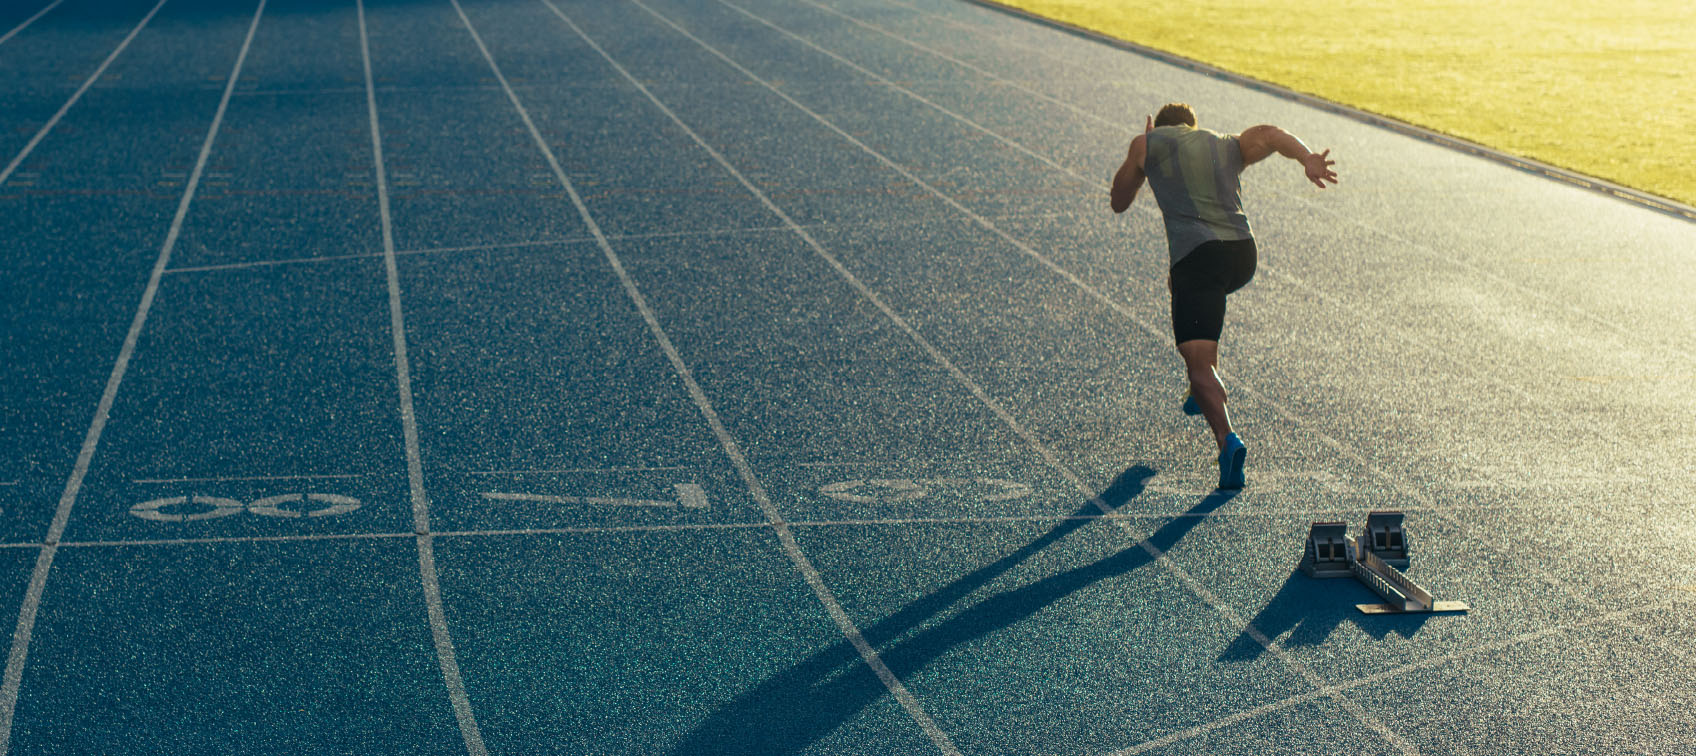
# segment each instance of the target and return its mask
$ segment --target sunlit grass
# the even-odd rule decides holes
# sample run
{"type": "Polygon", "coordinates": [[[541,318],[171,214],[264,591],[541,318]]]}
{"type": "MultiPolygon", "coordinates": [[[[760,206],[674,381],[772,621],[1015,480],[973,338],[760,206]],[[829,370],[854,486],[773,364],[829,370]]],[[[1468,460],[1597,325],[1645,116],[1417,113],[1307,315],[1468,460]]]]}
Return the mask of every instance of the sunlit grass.
{"type": "Polygon", "coordinates": [[[1488,2],[1414,0],[998,0],[1035,13],[1503,150],[1690,204],[1696,204],[1696,3],[1691,0],[1492,0],[1488,2]]]}

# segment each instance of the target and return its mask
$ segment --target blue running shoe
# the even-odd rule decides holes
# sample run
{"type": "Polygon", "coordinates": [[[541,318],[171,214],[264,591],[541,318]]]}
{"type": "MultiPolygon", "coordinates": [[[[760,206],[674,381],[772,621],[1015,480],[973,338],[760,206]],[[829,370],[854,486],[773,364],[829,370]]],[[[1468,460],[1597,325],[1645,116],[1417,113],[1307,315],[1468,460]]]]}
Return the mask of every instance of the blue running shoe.
{"type": "Polygon", "coordinates": [[[1244,468],[1246,463],[1246,446],[1234,432],[1227,435],[1225,445],[1219,456],[1220,474],[1219,488],[1229,490],[1242,489],[1246,483],[1244,468]]]}
{"type": "Polygon", "coordinates": [[[1183,413],[1191,416],[1200,415],[1202,411],[1192,394],[1186,392],[1182,406],[1183,413]]]}

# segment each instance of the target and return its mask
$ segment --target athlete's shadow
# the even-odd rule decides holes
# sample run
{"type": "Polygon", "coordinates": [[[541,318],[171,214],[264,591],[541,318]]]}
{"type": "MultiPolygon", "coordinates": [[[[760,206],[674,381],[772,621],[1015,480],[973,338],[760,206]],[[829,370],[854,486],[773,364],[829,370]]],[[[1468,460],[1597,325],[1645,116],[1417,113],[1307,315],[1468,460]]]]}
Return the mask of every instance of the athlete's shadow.
{"type": "MultiPolygon", "coordinates": [[[[1281,641],[1283,648],[1317,646],[1325,641],[1336,628],[1346,621],[1354,623],[1374,639],[1381,639],[1393,632],[1403,637],[1412,637],[1431,615],[1425,614],[1363,616],[1356,608],[1356,604],[1381,602],[1377,595],[1351,578],[1315,579],[1296,569],[1285,581],[1276,595],[1259,612],[1249,624],[1268,639],[1278,639],[1288,633],[1281,641]]],[[[1252,661],[1263,655],[1267,649],[1246,629],[1218,656],[1220,661],[1252,661]]]]}
{"type": "MultiPolygon", "coordinates": [[[[1108,557],[990,597],[933,626],[920,627],[963,598],[1070,533],[1100,519],[1101,512],[1094,500],[1035,540],[917,600],[860,632],[895,678],[904,679],[953,648],[1019,622],[1069,594],[1143,566],[1172,547],[1209,512],[1231,499],[1233,492],[1218,491],[1206,498],[1183,516],[1173,518],[1142,543],[1128,547],[1108,557]]],[[[889,692],[848,641],[843,640],[753,687],[700,722],[671,753],[676,755],[712,753],[789,754],[806,749],[889,692]]],[[[1124,471],[1098,498],[1111,510],[1139,496],[1156,470],[1140,465],[1124,471]]]]}

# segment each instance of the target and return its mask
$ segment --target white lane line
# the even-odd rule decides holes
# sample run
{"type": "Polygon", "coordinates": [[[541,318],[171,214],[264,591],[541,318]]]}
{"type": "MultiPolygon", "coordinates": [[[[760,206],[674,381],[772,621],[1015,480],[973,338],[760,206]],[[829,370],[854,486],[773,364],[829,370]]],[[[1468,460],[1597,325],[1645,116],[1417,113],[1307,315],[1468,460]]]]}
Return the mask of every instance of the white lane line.
{"type": "MultiPolygon", "coordinates": [[[[1372,225],[1359,218],[1297,194],[1278,192],[1285,198],[1348,224],[1379,235],[1422,253],[1427,257],[1459,268],[1579,317],[1649,347],[1654,351],[1663,351],[1684,360],[1692,356],[1687,352],[1652,341],[1647,341],[1642,332],[1617,325],[1575,305],[1496,274],[1444,252],[1434,246],[1408,238],[1387,229],[1372,225]]],[[[1124,123],[1061,100],[1016,82],[1004,79],[977,66],[810,0],[801,0],[807,3],[983,76],[1036,97],[1067,108],[1093,121],[1104,124],[1127,136],[1138,133],[1124,123]]],[[[1511,391],[1536,402],[1537,397],[1503,383],[1511,391]]],[[[988,34],[1005,43],[1017,45],[995,31],[988,34]]],[[[1076,68],[1076,63],[1055,57],[1060,62],[1076,68]]],[[[1306,287],[1299,279],[1290,278],[1293,283],[1306,287]]],[[[1318,289],[1308,289],[1317,295],[1318,289]]],[[[899,5],[892,0],[883,1],[899,5]]]]}
{"type": "MultiPolygon", "coordinates": [[[[1097,515],[1068,515],[1048,514],[960,517],[864,518],[784,521],[791,528],[875,527],[901,525],[949,525],[1047,523],[1078,520],[1127,521],[1167,521],[1177,519],[1204,519],[1221,520],[1251,518],[1332,517],[1347,513],[1343,510],[1282,511],[1277,510],[1234,510],[1201,513],[1187,512],[1114,512],[1097,515]]],[[[772,521],[722,523],[683,523],[608,526],[592,525],[505,529],[434,531],[431,535],[438,538],[502,535],[524,535],[702,531],[774,527],[772,521]]],[[[174,545],[208,543],[277,542],[349,539],[413,537],[417,534],[409,533],[359,533],[274,536],[249,536],[61,542],[60,548],[174,545]]],[[[0,543],[0,548],[41,548],[40,543],[0,543]]],[[[1521,505],[1518,509],[1556,508],[1570,512],[1570,507],[1551,505],[1521,505]]],[[[1410,513],[1434,511],[1416,508],[1399,510],[1410,513]]],[[[1679,591],[1696,591],[1694,587],[1679,587],[1679,591]]]]}
{"type": "MultiPolygon", "coordinates": [[[[226,271],[278,266],[303,265],[327,262],[381,258],[387,256],[387,252],[373,252],[341,255],[277,259],[173,268],[166,274],[181,274],[226,271]]],[[[585,238],[568,238],[458,247],[448,247],[411,250],[398,250],[392,253],[397,256],[422,255],[570,244],[589,243],[593,239],[585,238]]]]}
{"type": "MultiPolygon", "coordinates": [[[[933,744],[948,756],[960,756],[958,749],[868,643],[804,553],[747,460],[745,454],[730,433],[663,328],[558,161],[552,149],[505,78],[457,0],[453,4],[562,187],[566,190],[579,214],[597,240],[608,261],[722,447],[775,532],[786,555],[798,569],[834,622],[867,664],[933,744]]],[[[705,143],[552,2],[542,0],[566,25],[705,148],[705,143]]],[[[793,220],[779,213],[786,225],[793,227],[793,220]]],[[[735,173],[744,186],[752,188],[746,179],[735,173]]],[[[706,147],[725,166],[722,156],[706,147]]]]}
{"type": "MultiPolygon", "coordinates": [[[[169,0],[160,0],[141,20],[59,109],[36,133],[13,159],[0,172],[0,183],[4,183],[72,107],[79,101],[81,97],[104,73],[109,66],[127,47],[130,43],[169,0]]],[[[4,747],[5,741],[0,739],[0,750],[4,747]]]]}
{"type": "MultiPolygon", "coordinates": [[[[1548,400],[1495,375],[1481,370],[1476,361],[1458,359],[1452,350],[1445,350],[1411,337],[1402,330],[1384,328],[1383,319],[1350,302],[1331,295],[1263,260],[1258,267],[1259,271],[1306,292],[1309,297],[1352,314],[1359,323],[1384,333],[1410,347],[1465,373],[1475,382],[1496,387],[1528,403],[1542,403],[1548,400]]],[[[725,0],[717,0],[752,19],[784,34],[969,127],[993,138],[1086,186],[1099,190],[1105,186],[1104,179],[1087,177],[1041,154],[903,86],[863,67],[844,57],[725,0]]],[[[812,0],[800,0],[806,4],[978,74],[994,83],[1007,86],[1048,101],[1064,105],[1127,135],[1135,134],[1121,123],[1106,119],[1018,83],[1004,79],[976,66],[812,0]]],[[[1138,212],[1152,220],[1160,215],[1151,202],[1134,206],[1138,212]]],[[[1286,193],[1286,197],[1300,199],[1311,208],[1318,205],[1286,193]]]]}
{"type": "Polygon", "coordinates": [[[627,467],[543,469],[532,470],[482,471],[464,471],[463,474],[489,476],[515,476],[539,474],[609,474],[672,471],[683,471],[693,469],[686,466],[668,466],[652,467],[633,466],[627,467]]]}
{"type": "MultiPolygon", "coordinates": [[[[133,319],[106,385],[72,472],[59,501],[23,600],[0,690],[0,755],[8,752],[17,700],[34,624],[54,557],[132,357],[191,204],[268,0],[259,0],[258,4],[166,236],[133,319]]],[[[125,40],[125,46],[142,27],[138,25],[125,40]]],[[[148,14],[148,19],[162,7],[164,0],[148,14]]],[[[122,50],[122,46],[107,59],[107,64],[122,50]]],[[[94,81],[91,77],[79,94],[94,81]]]]}
{"type": "Polygon", "coordinates": [[[607,534],[733,530],[772,528],[774,524],[766,521],[756,522],[681,524],[665,525],[600,526],[572,526],[533,528],[456,531],[446,531],[435,534],[440,538],[457,537],[581,534],[607,534]]]}
{"type": "Polygon", "coordinates": [[[394,244],[386,171],[363,0],[356,0],[357,15],[382,238],[398,391],[420,575],[433,642],[449,699],[469,756],[487,756],[487,751],[467,695],[442,603],[429,520],[429,501],[424,487],[406,344],[406,335],[394,244]]]}
{"type": "MultiPolygon", "coordinates": [[[[383,252],[280,259],[170,268],[165,271],[166,275],[242,270],[263,267],[311,264],[325,262],[378,258],[385,256],[383,252]]],[[[594,243],[594,237],[584,236],[479,245],[395,250],[395,256],[429,255],[535,247],[594,243]]],[[[606,235],[610,241],[749,235],[788,231],[784,226],[756,227],[606,235]]],[[[810,228],[827,228],[851,230],[905,227],[937,222],[932,219],[892,220],[858,223],[823,222],[803,225],[810,228]]],[[[1056,218],[1059,214],[1050,212],[1010,213],[990,216],[998,220],[1031,220],[1056,218]]]]}
{"type": "Polygon", "coordinates": [[[62,542],[60,548],[105,548],[143,546],[165,546],[246,543],[282,543],[351,540],[413,538],[416,534],[406,532],[402,533],[351,533],[274,536],[212,537],[165,539],[112,540],[95,541],[62,542]]]}
{"type": "Polygon", "coordinates": [[[488,492],[481,494],[484,499],[497,502],[521,502],[551,504],[649,508],[666,508],[705,509],[707,505],[704,493],[699,486],[691,484],[677,485],[678,501],[599,497],[583,497],[547,494],[488,492]]]}
{"type": "Polygon", "coordinates": [[[1575,622],[1528,632],[1444,655],[1426,658],[1367,676],[1329,685],[1324,688],[1237,712],[1207,723],[1183,730],[1125,749],[1113,752],[1107,756],[1134,756],[1206,734],[1261,715],[1291,708],[1326,695],[1340,693],[1381,682],[1398,680],[1413,672],[1441,667],[1454,662],[1503,650],[1519,645],[1597,625],[1617,622],[1626,623],[1633,614],[1662,611],[1675,605],[1669,599],[1635,607],[1602,613],[1575,622]]]}
{"type": "Polygon", "coordinates": [[[190,478],[146,479],[136,479],[131,482],[137,484],[168,484],[191,483],[227,482],[312,480],[333,479],[355,479],[369,476],[365,474],[305,474],[303,475],[204,477],[190,478]]]}
{"type": "Polygon", "coordinates": [[[411,386],[405,327],[393,238],[386,165],[382,148],[381,132],[375,95],[363,0],[356,0],[373,160],[381,229],[391,330],[411,501],[415,533],[421,535],[429,533],[428,499],[424,488],[411,386]]]}
{"type": "Polygon", "coordinates": [[[396,255],[414,255],[497,250],[569,244],[589,243],[594,241],[592,237],[581,236],[579,237],[562,237],[551,239],[546,239],[478,245],[458,246],[412,249],[397,251],[396,255]]]}
{"type": "Polygon", "coordinates": [[[42,9],[2,36],[0,36],[0,44],[4,44],[16,35],[55,8],[63,2],[63,0],[56,0],[42,9]]]}
{"type": "MultiPolygon", "coordinates": [[[[147,547],[236,543],[272,543],[417,538],[417,534],[409,532],[344,533],[274,536],[247,536],[62,542],[60,548],[114,548],[140,546],[147,547]]],[[[435,539],[495,536],[581,534],[602,534],[760,529],[772,527],[771,522],[761,522],[612,526],[567,526],[534,528],[440,531],[429,534],[435,539]]],[[[41,548],[37,543],[0,544],[0,548],[41,548]]]]}
{"type": "Polygon", "coordinates": [[[340,255],[253,261],[238,263],[234,263],[178,267],[166,271],[167,275],[249,269],[254,268],[364,259],[383,257],[382,252],[340,255]]]}
{"type": "MultiPolygon", "coordinates": [[[[1062,462],[1057,455],[930,342],[802,229],[796,228],[796,233],[849,284],[911,338],[939,366],[946,371],[1023,440],[1037,454],[1105,514],[1112,511],[1076,472],[1062,462]]],[[[1028,247],[869,147],[714,47],[638,0],[630,1],[806,114],[876,157],[902,175],[1038,259],[1047,260],[1028,247]]],[[[1287,652],[1144,538],[1136,544],[1212,609],[1256,641],[1316,689],[1325,687],[1325,680],[1287,652]]],[[[1330,697],[1365,726],[1405,754],[1417,754],[1417,748],[1352,700],[1338,694],[1330,697]]],[[[665,112],[780,217],[788,217],[667,108],[665,112]]],[[[1116,522],[1129,537],[1137,537],[1123,521],[1116,522]]],[[[1164,338],[1158,331],[1140,321],[1133,321],[1156,333],[1156,338],[1164,338]]],[[[627,78],[640,87],[640,83],[626,73],[627,78]]],[[[1067,271],[1063,275],[1078,280],[1067,271]]]]}

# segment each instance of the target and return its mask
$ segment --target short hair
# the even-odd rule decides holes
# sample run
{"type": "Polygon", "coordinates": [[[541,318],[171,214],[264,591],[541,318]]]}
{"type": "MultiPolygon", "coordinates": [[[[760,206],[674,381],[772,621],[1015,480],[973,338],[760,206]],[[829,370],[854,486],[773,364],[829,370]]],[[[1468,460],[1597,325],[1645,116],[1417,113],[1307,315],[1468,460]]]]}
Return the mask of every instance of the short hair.
{"type": "Polygon", "coordinates": [[[1157,127],[1183,124],[1193,127],[1197,126],[1193,109],[1185,103],[1171,103],[1162,107],[1155,118],[1154,125],[1157,127]]]}

